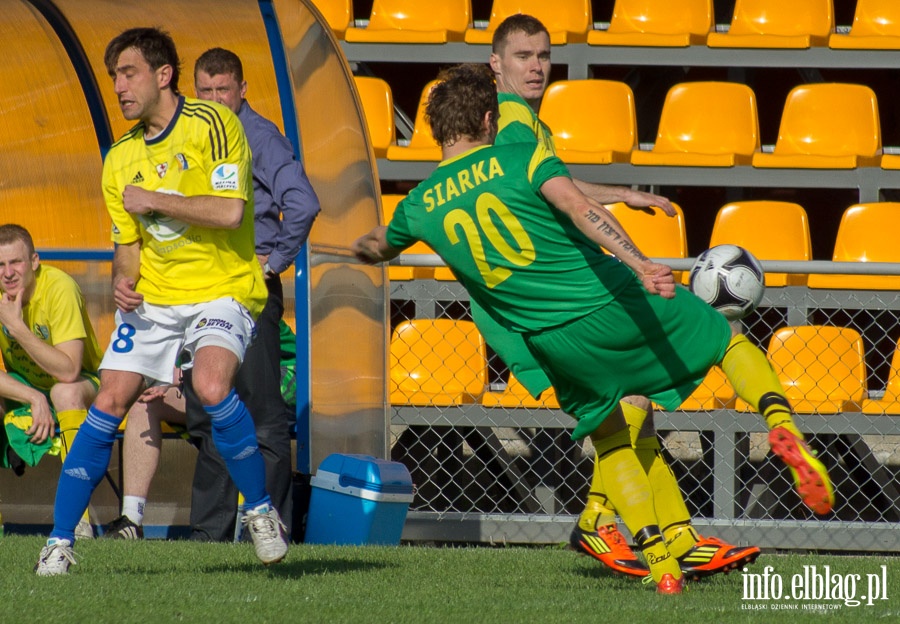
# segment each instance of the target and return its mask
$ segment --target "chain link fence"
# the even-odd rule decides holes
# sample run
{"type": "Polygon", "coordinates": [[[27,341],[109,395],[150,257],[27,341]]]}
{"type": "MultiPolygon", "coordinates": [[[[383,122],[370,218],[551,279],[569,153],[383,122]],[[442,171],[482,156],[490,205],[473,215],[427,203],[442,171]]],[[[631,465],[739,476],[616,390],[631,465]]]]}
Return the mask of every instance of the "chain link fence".
{"type": "MultiPolygon", "coordinates": [[[[697,526],[713,527],[720,537],[777,548],[821,548],[856,551],[898,550],[900,513],[897,474],[900,463],[900,360],[892,363],[900,334],[900,294],[891,290],[851,290],[787,286],[768,289],[760,308],[743,321],[745,334],[766,352],[794,405],[799,425],[829,469],[837,491],[834,512],[818,519],[799,501],[788,470],[770,454],[764,421],[737,397],[717,368],[679,411],[655,411],[654,420],[663,446],[697,526]]],[[[471,327],[467,294],[451,277],[422,270],[413,278],[407,267],[391,281],[391,457],[409,467],[417,490],[404,537],[415,540],[542,542],[564,541],[583,507],[593,466],[593,446],[568,438],[575,421],[560,411],[552,396],[541,402],[530,398],[471,327]]]]}

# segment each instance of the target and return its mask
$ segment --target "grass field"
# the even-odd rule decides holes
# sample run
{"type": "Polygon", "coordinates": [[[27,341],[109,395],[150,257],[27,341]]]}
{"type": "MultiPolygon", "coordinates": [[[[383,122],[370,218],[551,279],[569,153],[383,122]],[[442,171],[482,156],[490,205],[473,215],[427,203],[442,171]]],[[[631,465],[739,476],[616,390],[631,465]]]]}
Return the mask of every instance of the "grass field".
{"type": "Polygon", "coordinates": [[[886,598],[851,608],[838,599],[743,600],[744,573],[738,572],[690,584],[681,596],[660,596],[639,581],[611,576],[593,560],[561,548],[533,547],[472,548],[293,546],[285,562],[267,569],[258,563],[249,544],[201,544],[184,541],[88,541],[77,544],[78,563],[66,577],[38,578],[31,571],[44,539],[31,536],[8,535],[0,540],[0,623],[41,623],[113,624],[170,622],[211,623],[431,623],[610,622],[616,624],[666,624],[804,622],[894,622],[900,620],[900,557],[765,554],[746,571],[761,574],[771,566],[767,587],[776,588],[772,580],[778,575],[786,592],[791,592],[791,578],[813,565],[821,578],[827,570],[848,592],[850,575],[860,575],[855,597],[866,594],[867,574],[887,579],[886,598]]]}

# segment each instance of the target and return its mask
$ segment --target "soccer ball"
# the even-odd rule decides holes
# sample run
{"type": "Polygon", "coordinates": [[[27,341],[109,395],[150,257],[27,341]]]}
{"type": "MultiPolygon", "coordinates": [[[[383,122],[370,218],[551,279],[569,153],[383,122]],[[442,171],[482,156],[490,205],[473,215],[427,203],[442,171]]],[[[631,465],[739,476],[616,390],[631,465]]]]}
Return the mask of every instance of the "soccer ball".
{"type": "Polygon", "coordinates": [[[759,262],[748,250],[735,245],[726,244],[713,247],[700,254],[690,272],[690,288],[693,293],[719,311],[729,320],[740,320],[756,309],[762,299],[765,289],[764,272],[759,262]]]}

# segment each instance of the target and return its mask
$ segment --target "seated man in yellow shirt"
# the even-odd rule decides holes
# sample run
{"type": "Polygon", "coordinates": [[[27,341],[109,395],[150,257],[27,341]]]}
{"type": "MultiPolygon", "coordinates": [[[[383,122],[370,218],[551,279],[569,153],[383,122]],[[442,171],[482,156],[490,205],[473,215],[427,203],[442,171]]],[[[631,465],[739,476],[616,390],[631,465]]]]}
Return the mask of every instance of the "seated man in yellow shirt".
{"type": "MultiPolygon", "coordinates": [[[[101,355],[79,286],[69,275],[57,268],[41,265],[30,233],[19,225],[7,224],[0,227],[0,345],[5,372],[0,372],[0,413],[4,414],[4,426],[0,438],[3,464],[21,473],[26,463],[33,465],[46,452],[60,455],[63,461],[97,391],[99,381],[96,373],[101,355]],[[58,422],[61,441],[53,441],[58,422]],[[17,435],[17,430],[24,430],[24,435],[17,435]],[[14,434],[8,440],[7,430],[14,434]]],[[[93,536],[86,512],[79,524],[79,534],[84,537],[93,536]]]]}

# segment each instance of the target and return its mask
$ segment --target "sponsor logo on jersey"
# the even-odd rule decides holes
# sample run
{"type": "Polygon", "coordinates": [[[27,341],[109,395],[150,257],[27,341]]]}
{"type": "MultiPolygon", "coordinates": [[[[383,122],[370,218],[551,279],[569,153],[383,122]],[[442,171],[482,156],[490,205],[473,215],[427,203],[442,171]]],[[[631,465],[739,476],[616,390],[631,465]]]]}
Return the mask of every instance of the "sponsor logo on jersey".
{"type": "Polygon", "coordinates": [[[239,184],[238,165],[234,164],[223,163],[213,171],[211,178],[212,189],[218,191],[238,190],[239,184]]]}
{"type": "Polygon", "coordinates": [[[186,158],[183,153],[176,153],[175,157],[178,164],[179,171],[183,171],[188,169],[188,162],[186,158]]]}
{"type": "Polygon", "coordinates": [[[136,175],[132,178],[131,183],[132,184],[137,184],[144,181],[144,179],[141,172],[139,170],[136,175]]]}
{"type": "Polygon", "coordinates": [[[159,177],[162,178],[165,176],[168,170],[168,163],[164,162],[156,165],[156,170],[159,177]]]}
{"type": "Polygon", "coordinates": [[[222,329],[230,331],[233,328],[233,324],[223,319],[209,318],[210,319],[204,318],[199,321],[195,327],[195,329],[209,328],[212,329],[222,329]]]}

